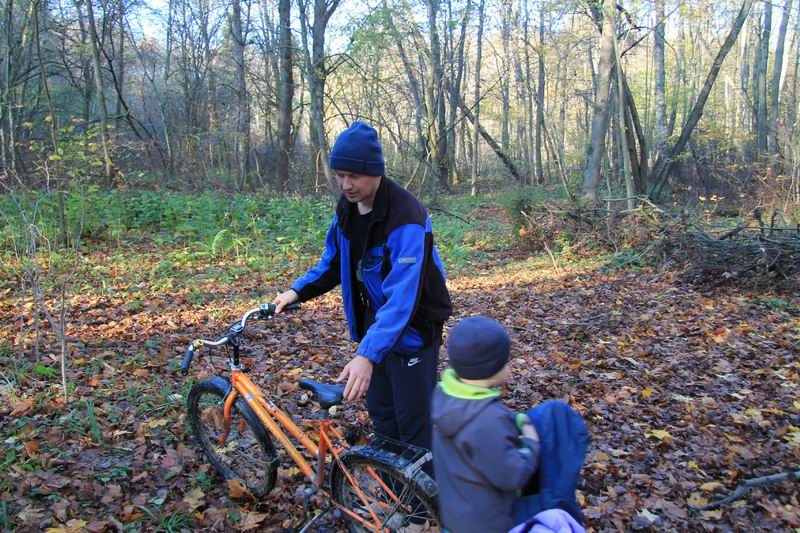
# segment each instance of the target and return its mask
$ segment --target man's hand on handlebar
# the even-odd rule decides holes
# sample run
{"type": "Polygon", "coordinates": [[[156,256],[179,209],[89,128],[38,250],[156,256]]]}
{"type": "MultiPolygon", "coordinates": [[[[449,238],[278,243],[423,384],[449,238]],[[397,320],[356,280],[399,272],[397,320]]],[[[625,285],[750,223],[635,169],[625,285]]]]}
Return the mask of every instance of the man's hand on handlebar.
{"type": "Polygon", "coordinates": [[[297,293],[293,289],[289,289],[289,290],[277,295],[272,303],[276,305],[276,309],[275,313],[280,314],[286,306],[287,306],[298,301],[299,297],[297,293]]]}

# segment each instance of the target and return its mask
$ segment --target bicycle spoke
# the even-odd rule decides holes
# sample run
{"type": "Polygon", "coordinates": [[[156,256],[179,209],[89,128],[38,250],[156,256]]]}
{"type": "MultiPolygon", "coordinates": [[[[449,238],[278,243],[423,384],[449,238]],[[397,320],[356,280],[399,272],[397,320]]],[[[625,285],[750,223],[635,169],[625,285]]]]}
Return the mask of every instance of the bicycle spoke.
{"type": "Polygon", "coordinates": [[[340,502],[363,519],[365,523],[350,522],[351,531],[396,531],[410,524],[426,524],[435,529],[438,524],[436,517],[426,503],[422,501],[415,491],[420,491],[417,486],[401,477],[400,473],[376,464],[357,463],[347,466],[353,481],[353,485],[348,481],[342,481],[339,490],[340,502]],[[355,487],[356,485],[364,496],[366,503],[359,495],[355,487]],[[370,511],[376,515],[379,522],[375,523],[370,511]]]}

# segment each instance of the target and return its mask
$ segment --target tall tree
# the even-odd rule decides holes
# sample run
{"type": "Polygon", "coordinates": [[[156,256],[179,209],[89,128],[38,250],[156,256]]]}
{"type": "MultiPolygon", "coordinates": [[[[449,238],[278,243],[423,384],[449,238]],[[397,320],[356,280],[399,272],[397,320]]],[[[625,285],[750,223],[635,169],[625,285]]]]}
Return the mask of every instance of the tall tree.
{"type": "Polygon", "coordinates": [[[478,144],[480,126],[480,115],[481,83],[480,72],[481,74],[482,51],[484,23],[485,5],[485,0],[480,0],[478,11],[478,19],[477,48],[475,64],[474,83],[474,97],[475,101],[473,109],[474,120],[473,121],[473,157],[471,163],[471,196],[477,195],[478,170],[479,153],[478,144]]]}
{"type": "Polygon", "coordinates": [[[279,116],[278,135],[279,148],[277,156],[276,173],[276,186],[279,191],[284,192],[291,188],[290,175],[290,160],[293,149],[292,125],[293,113],[294,80],[292,69],[291,0],[278,0],[279,28],[278,50],[279,66],[278,111],[279,116]]]}
{"type": "MultiPolygon", "coordinates": [[[[231,4],[230,27],[230,35],[232,43],[232,51],[235,68],[235,89],[237,100],[236,139],[235,143],[238,178],[238,190],[243,190],[248,179],[249,169],[250,137],[250,101],[247,90],[245,56],[245,50],[247,39],[247,30],[243,27],[242,2],[235,0],[231,4]]],[[[244,4],[249,8],[250,4],[244,4]]]]}
{"type": "MultiPolygon", "coordinates": [[[[455,153],[456,149],[456,122],[459,107],[458,102],[462,89],[464,69],[464,54],[466,39],[466,31],[472,8],[472,0],[467,0],[461,20],[459,39],[452,47],[453,51],[451,74],[452,79],[449,88],[449,109],[447,133],[448,137],[448,165],[451,183],[455,180],[457,169],[455,153]]],[[[448,0],[449,13],[452,8],[452,0],[448,0]]]]}
{"type": "Polygon", "coordinates": [[[792,0],[786,0],[785,2],[777,40],[773,70],[773,74],[770,86],[770,94],[768,124],[768,141],[769,149],[773,152],[778,152],[777,131],[777,123],[781,84],[783,69],[784,48],[786,36],[792,5],[792,0]]]}
{"type": "Polygon", "coordinates": [[[615,38],[613,17],[616,3],[612,0],[605,0],[602,5],[602,26],[598,72],[598,83],[595,96],[593,117],[587,157],[588,160],[583,181],[583,191],[587,200],[593,204],[597,202],[600,174],[602,161],[605,154],[605,141],[609,120],[608,112],[614,51],[614,42],[615,38]]]}
{"type": "Polygon", "coordinates": [[[105,96],[105,87],[101,64],[100,50],[101,42],[97,32],[96,20],[94,14],[92,0],[84,0],[84,4],[86,9],[87,21],[89,28],[93,72],[100,117],[100,135],[104,164],[104,172],[109,188],[112,184],[113,176],[113,166],[111,158],[111,153],[109,133],[108,129],[109,123],[107,106],[105,96]]]}
{"type": "Polygon", "coordinates": [[[762,25],[758,51],[757,76],[756,92],[757,90],[758,103],[756,119],[757,133],[757,144],[759,152],[766,152],[768,148],[767,77],[769,53],[769,45],[771,32],[772,18],[772,5],[771,0],[765,0],[764,5],[762,25]]]}
{"type": "Polygon", "coordinates": [[[500,79],[502,102],[501,122],[502,126],[501,141],[503,150],[508,152],[510,145],[510,82],[509,69],[506,67],[511,56],[510,49],[510,36],[512,12],[512,2],[509,0],[502,0],[501,27],[501,37],[503,54],[502,61],[504,73],[502,74],[500,79]]]}
{"type": "Polygon", "coordinates": [[[655,120],[655,147],[656,157],[662,154],[666,146],[667,130],[666,105],[665,58],[665,0],[655,0],[654,62],[655,120]]]}
{"type": "Polygon", "coordinates": [[[309,0],[297,0],[300,11],[301,33],[304,48],[305,68],[309,91],[311,114],[311,138],[323,174],[332,191],[336,192],[336,183],[330,168],[328,158],[328,150],[325,126],[325,113],[324,100],[326,79],[329,73],[326,63],[325,42],[326,29],[331,17],[340,4],[340,0],[314,0],[314,17],[311,23],[311,49],[309,53],[308,32],[309,26],[307,13],[309,0]]]}
{"type": "Polygon", "coordinates": [[[438,24],[438,16],[441,5],[439,0],[427,0],[429,41],[428,57],[431,73],[428,79],[427,96],[428,118],[428,146],[431,164],[434,170],[431,186],[432,202],[436,201],[438,187],[448,188],[447,179],[449,175],[447,150],[446,113],[443,82],[443,71],[441,47],[438,24]]]}
{"type": "Polygon", "coordinates": [[[538,71],[538,77],[536,103],[535,150],[534,155],[536,171],[536,180],[538,184],[543,184],[545,180],[542,155],[542,131],[544,123],[545,81],[546,83],[544,53],[545,19],[545,0],[541,0],[540,7],[539,30],[538,71]]]}

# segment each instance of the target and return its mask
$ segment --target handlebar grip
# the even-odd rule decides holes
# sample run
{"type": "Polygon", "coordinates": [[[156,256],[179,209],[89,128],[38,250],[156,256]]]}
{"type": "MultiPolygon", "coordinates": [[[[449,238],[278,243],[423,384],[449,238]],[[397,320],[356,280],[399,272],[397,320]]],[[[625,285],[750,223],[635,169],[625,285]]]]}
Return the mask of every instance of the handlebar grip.
{"type": "Polygon", "coordinates": [[[194,353],[194,346],[190,345],[186,352],[182,362],[181,367],[182,374],[186,375],[188,373],[188,369],[192,361],[194,353]]]}
{"type": "Polygon", "coordinates": [[[302,303],[298,302],[294,302],[292,303],[287,305],[282,309],[285,311],[290,311],[300,309],[302,303]]]}

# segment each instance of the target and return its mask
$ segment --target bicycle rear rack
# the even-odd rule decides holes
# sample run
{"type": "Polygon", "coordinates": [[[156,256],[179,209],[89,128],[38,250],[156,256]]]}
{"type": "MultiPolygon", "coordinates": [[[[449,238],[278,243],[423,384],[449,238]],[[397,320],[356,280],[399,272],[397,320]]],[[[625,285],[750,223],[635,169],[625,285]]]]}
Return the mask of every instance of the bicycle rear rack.
{"type": "Polygon", "coordinates": [[[406,476],[410,478],[427,463],[432,460],[432,454],[429,450],[409,444],[378,434],[372,434],[368,446],[357,446],[351,449],[358,449],[358,453],[369,456],[382,462],[392,464],[406,476]]]}

